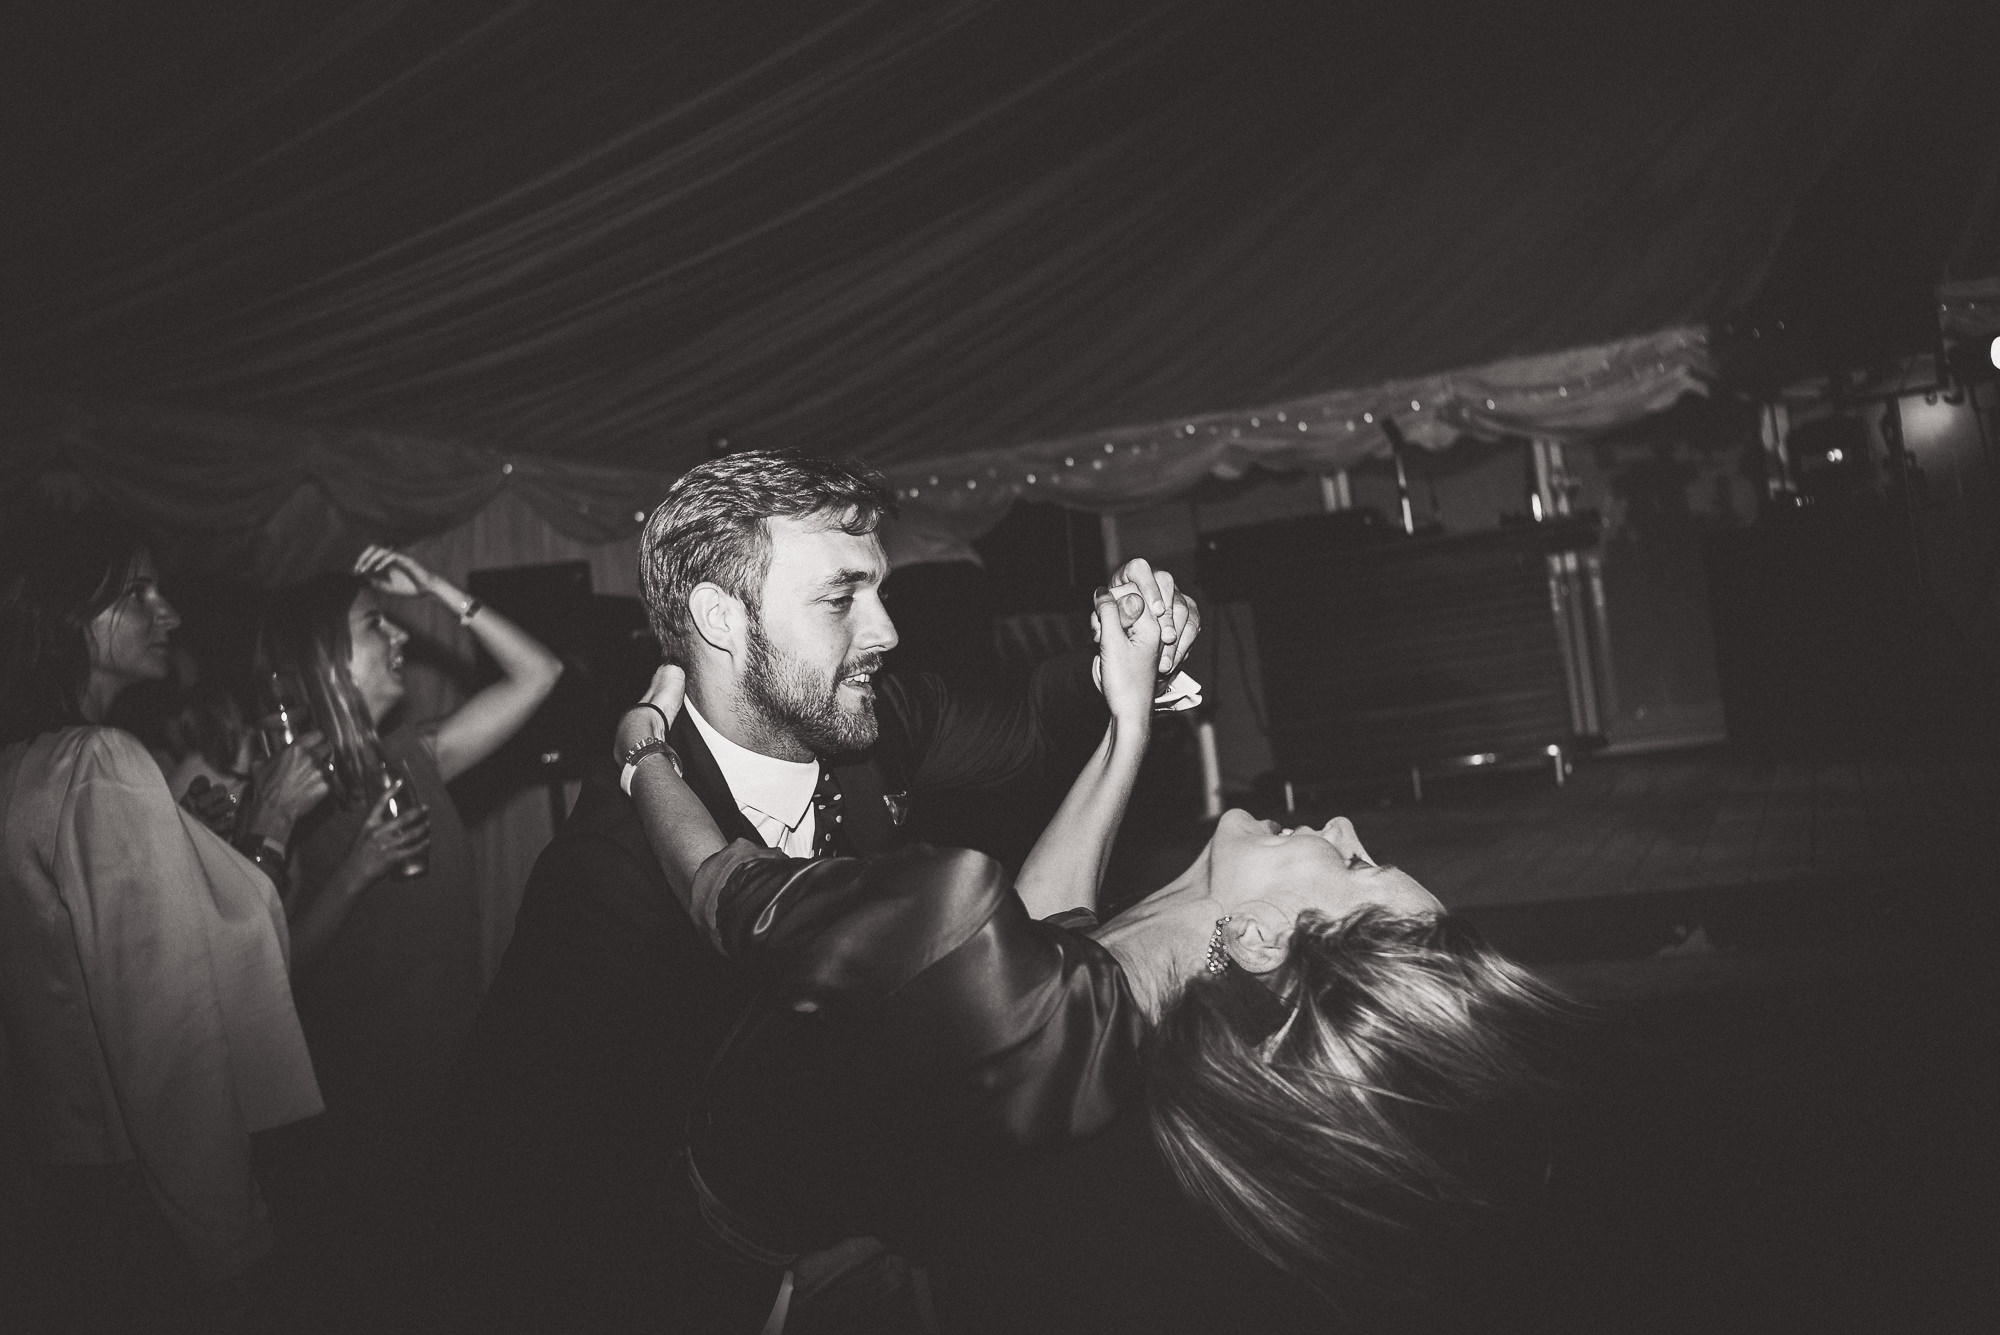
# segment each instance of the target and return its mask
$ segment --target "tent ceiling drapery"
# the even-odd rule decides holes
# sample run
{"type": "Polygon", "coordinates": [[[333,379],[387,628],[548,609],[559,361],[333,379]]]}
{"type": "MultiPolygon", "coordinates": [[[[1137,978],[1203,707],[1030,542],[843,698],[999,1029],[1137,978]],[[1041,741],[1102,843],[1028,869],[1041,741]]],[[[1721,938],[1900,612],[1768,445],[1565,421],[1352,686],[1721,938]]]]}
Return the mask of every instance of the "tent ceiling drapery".
{"type": "Polygon", "coordinates": [[[1083,509],[1113,511],[1171,499],[1208,477],[1235,478],[1257,466],[1273,471],[1333,471],[1392,451],[1384,423],[1392,420],[1408,442],[1439,450],[1463,435],[1568,437],[1592,434],[1666,409],[1687,394],[1704,392],[1709,367],[1704,330],[1683,327],[1586,349],[1517,358],[1486,366],[1296,399],[1252,411],[1210,414],[907,466],[892,473],[903,505],[917,509],[934,527],[974,537],[1021,497],[1083,509]]]}
{"type": "Polygon", "coordinates": [[[403,537],[448,526],[509,485],[568,534],[610,537],[723,430],[739,445],[793,444],[870,459],[910,490],[913,516],[963,528],[968,502],[936,505],[925,478],[1028,472],[1091,441],[1135,462],[1096,470],[1069,502],[1116,509],[1217,467],[1337,465],[1372,441],[1345,418],[1412,397],[1413,438],[1459,429],[1575,429],[1660,405],[1701,373],[1700,325],[1755,294],[1802,203],[1907,78],[1911,52],[1956,2],[1741,5],[1536,0],[1467,21],[1450,6],[1099,0],[1055,6],[905,0],[773,6],[303,0],[294,6],[209,6],[201,20],[130,2],[55,9],[17,62],[1,242],[10,256],[0,326],[7,490],[58,469],[154,518],[262,544],[289,567],[365,532],[403,537]],[[1312,424],[1297,441],[1248,422],[1303,408],[1312,424]]]}

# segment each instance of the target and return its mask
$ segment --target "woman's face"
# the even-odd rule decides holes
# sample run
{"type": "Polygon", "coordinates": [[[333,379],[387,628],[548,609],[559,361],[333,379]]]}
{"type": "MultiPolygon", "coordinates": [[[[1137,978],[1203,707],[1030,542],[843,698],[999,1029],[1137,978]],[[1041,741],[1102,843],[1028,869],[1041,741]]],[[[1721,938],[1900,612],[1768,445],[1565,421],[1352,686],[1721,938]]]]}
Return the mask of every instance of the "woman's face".
{"type": "Polygon", "coordinates": [[[181,623],[177,613],[159,591],[156,568],[149,556],[140,556],[123,590],[87,624],[86,632],[92,678],[109,684],[114,691],[141,681],[163,679],[172,670],[168,642],[170,633],[181,623]]]}
{"type": "Polygon", "coordinates": [[[1273,821],[1258,821],[1239,808],[1224,814],[1209,844],[1210,893],[1228,914],[1243,915],[1263,905],[1276,910],[1272,917],[1288,922],[1309,909],[1333,918],[1343,918],[1364,907],[1379,906],[1404,916],[1442,912],[1442,905],[1411,876],[1392,866],[1376,864],[1363,847],[1346,817],[1336,817],[1320,829],[1284,827],[1273,821]]]}
{"type": "Polygon", "coordinates": [[[372,722],[379,725],[388,712],[404,697],[403,648],[410,636],[384,615],[372,590],[359,591],[349,610],[350,651],[347,664],[350,676],[368,708],[372,722]]]}

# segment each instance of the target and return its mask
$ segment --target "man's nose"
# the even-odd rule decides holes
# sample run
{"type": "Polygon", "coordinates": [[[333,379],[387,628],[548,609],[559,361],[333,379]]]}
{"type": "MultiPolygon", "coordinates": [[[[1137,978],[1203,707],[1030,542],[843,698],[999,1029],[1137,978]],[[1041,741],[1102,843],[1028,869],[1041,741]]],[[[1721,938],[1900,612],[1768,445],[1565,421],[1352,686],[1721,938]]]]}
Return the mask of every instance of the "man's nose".
{"type": "Polygon", "coordinates": [[[899,636],[885,605],[878,600],[873,603],[874,616],[865,624],[861,635],[857,637],[860,647],[871,652],[886,653],[894,648],[899,642],[899,636]]]}

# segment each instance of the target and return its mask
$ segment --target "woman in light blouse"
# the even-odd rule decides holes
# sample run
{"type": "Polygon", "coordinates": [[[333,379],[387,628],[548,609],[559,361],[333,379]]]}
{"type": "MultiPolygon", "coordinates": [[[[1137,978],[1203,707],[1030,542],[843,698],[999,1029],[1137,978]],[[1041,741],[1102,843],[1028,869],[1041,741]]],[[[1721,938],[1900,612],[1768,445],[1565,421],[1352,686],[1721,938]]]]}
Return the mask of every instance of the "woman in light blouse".
{"type": "Polygon", "coordinates": [[[11,522],[0,564],[0,1009],[48,1232],[47,1265],[36,1269],[66,1320],[90,1327],[152,1326],[164,1311],[201,1293],[224,1311],[245,1292],[244,1276],[273,1248],[271,1224],[251,1163],[251,1134],[313,1116],[322,1104],[289,991],[287,930],[276,884],[294,819],[323,796],[326,786],[311,740],[282,753],[244,812],[240,850],[177,805],[154,758],[135,737],[102,721],[125,688],[168,673],[167,639],[178,623],[145,547],[108,517],[68,515],[11,522]]]}

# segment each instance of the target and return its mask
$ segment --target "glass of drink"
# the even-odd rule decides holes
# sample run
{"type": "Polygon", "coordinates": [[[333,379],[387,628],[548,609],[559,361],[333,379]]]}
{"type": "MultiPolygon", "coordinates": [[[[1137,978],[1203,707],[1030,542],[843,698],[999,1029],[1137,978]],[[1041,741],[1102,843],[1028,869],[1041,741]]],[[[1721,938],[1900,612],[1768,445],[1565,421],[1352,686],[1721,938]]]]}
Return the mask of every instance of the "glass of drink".
{"type": "MultiPolygon", "coordinates": [[[[424,804],[418,799],[407,769],[401,762],[385,759],[378,773],[378,795],[385,793],[390,797],[385,813],[391,818],[398,818],[412,811],[425,811],[424,804]]],[[[395,879],[410,879],[426,874],[429,864],[427,839],[425,844],[409,853],[390,870],[389,875],[395,879]]]]}
{"type": "Polygon", "coordinates": [[[298,673],[291,671],[277,671],[266,674],[259,684],[257,733],[260,758],[268,759],[297,741],[299,736],[312,728],[311,713],[303,683],[298,673]]]}

